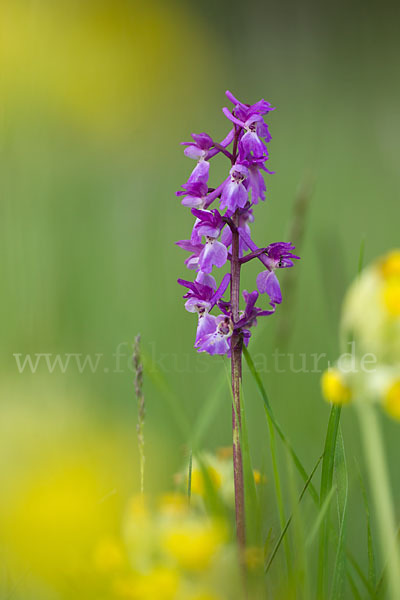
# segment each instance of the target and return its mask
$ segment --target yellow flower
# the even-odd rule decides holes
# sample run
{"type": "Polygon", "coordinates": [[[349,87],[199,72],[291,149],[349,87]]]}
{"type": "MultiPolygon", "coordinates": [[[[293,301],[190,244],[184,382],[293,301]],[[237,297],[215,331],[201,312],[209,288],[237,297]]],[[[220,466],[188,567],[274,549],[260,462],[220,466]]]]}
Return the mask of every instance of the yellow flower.
{"type": "Polygon", "coordinates": [[[179,576],[176,570],[163,567],[157,567],[145,574],[140,574],[115,581],[114,586],[114,591],[117,596],[129,600],[174,600],[178,591],[179,583],[179,576]]]}
{"type": "Polygon", "coordinates": [[[196,520],[191,519],[190,521],[186,521],[176,524],[165,532],[162,545],[167,553],[177,562],[180,567],[190,570],[203,570],[207,568],[223,542],[224,537],[222,529],[219,524],[196,520]]]}
{"type": "Polygon", "coordinates": [[[332,368],[327,370],[323,373],[321,381],[322,393],[327,402],[340,405],[349,403],[351,399],[351,390],[345,383],[342,373],[336,368],[332,368]]]}
{"type": "Polygon", "coordinates": [[[400,317],[400,277],[392,277],[386,282],[383,288],[382,293],[382,297],[384,305],[387,310],[391,316],[396,317],[400,317]]]}
{"type": "Polygon", "coordinates": [[[391,417],[395,419],[400,421],[400,379],[396,379],[387,390],[385,395],[383,404],[386,411],[391,417]]]}
{"type": "Polygon", "coordinates": [[[400,249],[395,249],[390,252],[383,258],[380,266],[383,277],[387,279],[394,277],[400,277],[400,249]]]}
{"type": "MultiPolygon", "coordinates": [[[[195,468],[192,470],[191,483],[191,489],[192,493],[199,495],[204,497],[206,489],[203,473],[200,468],[195,468]]],[[[212,484],[216,489],[220,488],[222,482],[222,478],[220,473],[212,466],[208,466],[206,470],[212,484]]]]}
{"type": "Polygon", "coordinates": [[[119,568],[124,564],[124,555],[123,550],[118,541],[111,538],[105,538],[99,542],[94,551],[93,560],[94,565],[97,570],[103,572],[109,572],[119,568]]]}
{"type": "Polygon", "coordinates": [[[159,501],[159,507],[160,511],[163,515],[176,516],[182,515],[188,511],[188,499],[185,494],[175,493],[167,493],[162,495],[159,501]]]}

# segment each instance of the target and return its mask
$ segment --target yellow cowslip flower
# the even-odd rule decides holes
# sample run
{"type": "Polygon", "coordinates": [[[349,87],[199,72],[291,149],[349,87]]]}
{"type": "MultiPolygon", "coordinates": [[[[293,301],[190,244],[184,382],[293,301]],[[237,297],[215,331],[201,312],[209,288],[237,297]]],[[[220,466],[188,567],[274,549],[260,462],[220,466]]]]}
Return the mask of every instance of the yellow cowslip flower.
{"type": "Polygon", "coordinates": [[[387,390],[384,396],[383,405],[388,415],[395,419],[400,421],[400,379],[396,379],[390,386],[387,390]]]}
{"type": "Polygon", "coordinates": [[[322,394],[325,400],[330,403],[339,405],[348,404],[351,400],[351,389],[346,384],[342,373],[336,368],[330,368],[323,373],[321,381],[322,394]]]}
{"type": "Polygon", "coordinates": [[[181,522],[175,523],[164,532],[162,542],[162,547],[169,556],[175,560],[178,566],[184,569],[197,571],[207,569],[224,541],[224,534],[223,529],[218,523],[214,523],[192,518],[192,519],[181,522]]]}
{"type": "Polygon", "coordinates": [[[382,275],[385,279],[389,279],[395,277],[400,278],[400,249],[394,249],[385,256],[380,263],[380,267],[382,275]]]}
{"type": "MultiPolygon", "coordinates": [[[[207,488],[206,487],[204,479],[204,475],[201,469],[196,467],[197,468],[193,468],[191,478],[191,489],[192,493],[204,497],[207,488]]],[[[207,473],[213,486],[217,489],[221,487],[222,479],[221,474],[212,466],[206,467],[207,473]]]]}
{"type": "Polygon", "coordinates": [[[383,303],[385,307],[389,314],[393,317],[400,317],[400,277],[390,277],[385,283],[382,290],[382,297],[383,303]]]}
{"type": "Polygon", "coordinates": [[[95,548],[93,555],[93,563],[96,570],[107,573],[118,569],[124,565],[124,553],[120,543],[116,539],[107,537],[101,540],[95,548]]]}
{"type": "Polygon", "coordinates": [[[128,600],[174,600],[178,591],[179,585],[179,575],[175,569],[160,566],[154,568],[147,573],[134,575],[127,577],[118,579],[114,582],[113,591],[116,597],[128,600]]]}
{"type": "Polygon", "coordinates": [[[164,515],[173,516],[178,516],[186,513],[189,507],[187,495],[179,493],[166,493],[161,496],[159,500],[159,508],[160,512],[164,515]]]}

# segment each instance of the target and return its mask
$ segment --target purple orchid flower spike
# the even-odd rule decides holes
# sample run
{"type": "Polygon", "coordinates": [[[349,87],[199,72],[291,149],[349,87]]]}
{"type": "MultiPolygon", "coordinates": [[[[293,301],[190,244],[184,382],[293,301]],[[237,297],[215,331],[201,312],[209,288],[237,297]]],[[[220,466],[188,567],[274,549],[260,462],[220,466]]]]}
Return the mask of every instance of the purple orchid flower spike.
{"type": "Polygon", "coordinates": [[[230,122],[230,128],[225,138],[218,144],[208,133],[192,134],[192,141],[185,143],[185,155],[197,161],[195,168],[177,195],[195,218],[190,240],[181,240],[176,244],[190,254],[185,263],[188,269],[196,272],[195,281],[177,280],[188,289],[184,296],[186,310],[198,315],[195,343],[196,350],[213,355],[225,355],[231,358],[233,409],[233,453],[236,508],[235,514],[238,539],[241,549],[245,549],[245,528],[244,491],[240,428],[241,401],[240,397],[242,348],[249,343],[252,328],[256,326],[259,318],[273,315],[282,301],[281,289],[276,273],[277,269],[291,267],[299,257],[293,254],[294,246],[283,241],[259,248],[251,238],[250,225],[254,220],[253,208],[266,197],[265,173],[272,174],[264,165],[269,158],[267,146],[271,137],[264,117],[274,110],[270,103],[263,99],[251,105],[239,101],[229,90],[226,94],[233,105],[232,111],[224,107],[223,112],[230,122]],[[257,289],[251,292],[243,291],[244,308],[240,306],[240,277],[244,265],[255,258],[262,262],[262,271],[257,278],[257,289]],[[208,188],[209,173],[211,161],[219,153],[230,162],[225,177],[216,188],[208,188]],[[223,268],[229,259],[230,272],[226,273],[218,286],[212,273],[214,268],[223,268]],[[257,306],[260,292],[268,294],[271,308],[264,309],[257,306]],[[230,284],[230,300],[222,297],[230,284]],[[219,199],[219,209],[211,208],[212,204],[219,199]]]}

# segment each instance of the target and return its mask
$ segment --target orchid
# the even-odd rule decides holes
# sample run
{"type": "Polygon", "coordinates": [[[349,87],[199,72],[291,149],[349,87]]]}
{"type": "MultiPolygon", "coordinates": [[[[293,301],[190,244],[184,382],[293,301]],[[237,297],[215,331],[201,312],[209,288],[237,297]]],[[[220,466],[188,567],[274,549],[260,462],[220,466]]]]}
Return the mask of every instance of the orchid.
{"type": "Polygon", "coordinates": [[[232,365],[232,389],[234,404],[232,416],[234,441],[233,450],[237,532],[239,544],[243,549],[245,538],[243,482],[243,473],[240,442],[240,401],[241,365],[243,346],[249,343],[252,328],[256,326],[259,318],[273,315],[283,298],[276,271],[282,268],[292,267],[299,257],[292,253],[294,246],[287,242],[264,244],[259,248],[252,239],[250,226],[254,219],[253,209],[260,200],[265,200],[266,188],[263,173],[272,174],[265,165],[269,157],[267,145],[272,138],[263,117],[275,109],[265,99],[250,105],[237,100],[228,90],[227,97],[234,105],[232,110],[223,107],[223,112],[232,126],[225,138],[219,143],[206,133],[192,134],[192,142],[184,142],[186,156],[198,162],[180,191],[176,193],[185,207],[190,208],[195,219],[189,239],[178,241],[177,245],[191,254],[184,262],[188,269],[196,272],[195,281],[177,280],[188,289],[184,296],[186,310],[198,315],[194,347],[199,352],[230,357],[232,365]],[[243,292],[244,308],[240,308],[240,274],[242,266],[257,258],[262,264],[262,270],[257,277],[257,290],[243,292]],[[226,178],[215,188],[209,187],[210,161],[218,154],[225,156],[230,164],[226,178]],[[230,263],[230,271],[224,275],[218,289],[213,273],[214,266],[219,269],[230,263]],[[256,306],[261,294],[269,296],[269,306],[256,306]],[[230,284],[230,299],[222,298],[230,284]],[[218,208],[211,206],[219,200],[218,208]]]}

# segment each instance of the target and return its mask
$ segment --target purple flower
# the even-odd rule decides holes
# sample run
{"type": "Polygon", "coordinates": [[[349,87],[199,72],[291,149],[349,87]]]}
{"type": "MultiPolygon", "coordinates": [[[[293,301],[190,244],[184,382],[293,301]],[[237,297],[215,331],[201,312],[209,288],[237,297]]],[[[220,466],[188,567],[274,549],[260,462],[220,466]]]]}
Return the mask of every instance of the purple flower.
{"type": "Polygon", "coordinates": [[[219,237],[221,231],[225,224],[219,211],[215,209],[211,210],[206,210],[192,209],[192,214],[197,217],[195,228],[200,236],[206,236],[215,238],[219,237]]]}
{"type": "Polygon", "coordinates": [[[279,268],[286,268],[294,266],[293,259],[298,259],[300,258],[289,251],[296,247],[289,243],[281,242],[270,244],[266,249],[265,253],[262,257],[262,261],[267,268],[266,270],[261,272],[257,277],[257,286],[260,293],[267,293],[270,298],[270,304],[273,306],[282,302],[282,296],[279,282],[275,274],[275,270],[279,268]]]}
{"type": "Polygon", "coordinates": [[[200,270],[206,273],[211,273],[212,269],[214,265],[219,268],[225,265],[228,256],[228,252],[226,246],[222,243],[216,240],[215,238],[206,236],[206,242],[201,253],[199,257],[199,266],[200,270]]]}
{"type": "Polygon", "coordinates": [[[209,151],[214,144],[212,139],[207,133],[203,133],[199,134],[192,134],[193,142],[181,143],[186,146],[184,152],[185,156],[198,161],[196,166],[190,176],[187,183],[202,182],[206,183],[208,180],[210,163],[206,159],[209,151]]]}
{"type": "Polygon", "coordinates": [[[244,159],[250,157],[268,159],[268,151],[266,145],[262,140],[262,138],[266,138],[266,142],[269,142],[271,138],[267,126],[260,115],[253,115],[243,124],[246,130],[246,131],[240,140],[239,145],[239,153],[241,158],[244,159]]]}
{"type": "Polygon", "coordinates": [[[232,114],[227,108],[223,108],[224,115],[236,125],[245,130],[245,133],[240,136],[239,143],[239,155],[241,160],[248,158],[263,158],[265,161],[268,157],[268,152],[265,144],[269,142],[271,138],[268,128],[262,117],[273,109],[269,102],[262,100],[253,105],[244,104],[239,101],[228,91],[226,94],[228,98],[235,106],[232,114]],[[261,141],[265,138],[265,142],[261,141]]]}
{"type": "Polygon", "coordinates": [[[244,208],[248,200],[248,192],[243,182],[245,181],[248,175],[248,168],[240,164],[235,164],[230,171],[230,180],[224,187],[221,197],[220,210],[227,208],[227,214],[233,214],[237,208],[244,208]]]}
{"type": "MultiPolygon", "coordinates": [[[[227,354],[230,350],[230,346],[229,339],[232,335],[233,331],[233,325],[232,321],[228,316],[222,315],[216,317],[212,317],[209,315],[213,320],[213,329],[209,331],[197,339],[195,345],[199,352],[206,352],[212,355],[216,354],[221,355],[227,354]]],[[[206,326],[212,325],[210,321],[206,326]]]]}
{"type": "Polygon", "coordinates": [[[267,293],[270,299],[270,304],[273,306],[282,302],[282,296],[279,282],[276,276],[274,271],[269,271],[268,269],[258,274],[257,279],[257,287],[260,293],[267,293]]]}
{"type": "Polygon", "coordinates": [[[235,116],[242,121],[246,121],[252,114],[264,115],[274,110],[271,104],[263,99],[252,105],[246,104],[241,102],[234,97],[232,93],[228,90],[226,93],[227,98],[235,105],[233,111],[235,116]]]}
{"type": "Polygon", "coordinates": [[[243,297],[246,303],[244,312],[241,315],[239,320],[235,324],[235,329],[239,329],[244,327],[248,327],[255,326],[257,323],[256,319],[260,316],[269,316],[275,312],[275,307],[271,310],[264,310],[255,306],[256,303],[259,296],[258,292],[255,290],[250,293],[245,290],[243,292],[243,297]]]}
{"type": "Polygon", "coordinates": [[[226,263],[228,254],[226,246],[214,238],[206,236],[206,244],[194,244],[189,240],[183,240],[176,242],[178,246],[187,251],[191,252],[191,255],[185,261],[186,266],[190,269],[200,270],[207,274],[211,273],[212,269],[214,265],[220,268],[226,263]]]}
{"type": "Polygon", "coordinates": [[[208,191],[208,187],[206,183],[202,181],[197,181],[189,183],[188,182],[182,186],[184,191],[180,191],[176,192],[176,196],[184,196],[182,201],[182,205],[193,208],[195,207],[199,208],[203,208],[206,203],[206,198],[208,191]]]}
{"type": "Polygon", "coordinates": [[[289,251],[295,249],[295,246],[288,242],[277,242],[275,243],[271,243],[266,249],[267,259],[271,268],[285,268],[294,266],[293,259],[299,260],[301,258],[289,251]]]}
{"type": "Polygon", "coordinates": [[[222,280],[220,286],[215,292],[210,286],[200,283],[200,281],[190,282],[178,278],[178,283],[183,286],[188,288],[188,292],[183,297],[187,300],[185,304],[186,311],[198,313],[198,321],[195,344],[196,345],[201,342],[205,336],[215,334],[218,324],[214,316],[208,314],[221,298],[225,292],[230,282],[230,275],[226,274],[222,280]]]}
{"type": "Polygon", "coordinates": [[[188,269],[198,270],[199,266],[199,259],[200,255],[204,248],[202,244],[198,243],[194,244],[189,240],[182,240],[175,243],[179,246],[179,247],[186,251],[191,252],[191,255],[185,260],[185,264],[188,269]]]}
{"type": "Polygon", "coordinates": [[[180,279],[177,280],[179,284],[188,288],[188,292],[182,297],[186,299],[185,307],[188,312],[198,312],[210,311],[212,307],[212,300],[215,292],[213,288],[207,285],[200,283],[199,281],[191,282],[180,279]]]}
{"type": "Polygon", "coordinates": [[[214,144],[213,140],[209,135],[205,133],[199,134],[192,134],[193,142],[184,142],[181,144],[186,146],[184,153],[187,157],[194,159],[206,159],[209,150],[214,144]]]}
{"type": "Polygon", "coordinates": [[[273,314],[282,297],[276,270],[293,266],[294,260],[300,258],[292,253],[294,246],[288,243],[279,242],[260,248],[251,239],[250,225],[254,220],[252,207],[265,199],[266,189],[263,172],[272,173],[264,167],[268,156],[267,143],[272,139],[263,117],[274,108],[264,100],[252,104],[246,104],[239,101],[229,91],[225,93],[234,106],[232,110],[222,109],[225,115],[233,125],[227,135],[220,143],[216,142],[206,133],[192,134],[192,141],[184,143],[186,156],[198,161],[188,180],[177,193],[183,205],[189,207],[195,218],[190,240],[181,240],[176,244],[190,253],[185,262],[187,268],[196,271],[195,281],[177,280],[188,289],[184,296],[186,310],[198,314],[195,346],[199,352],[231,355],[231,335],[237,348],[248,344],[251,334],[250,329],[256,325],[259,317],[273,314]],[[238,295],[232,291],[240,288],[241,266],[254,259],[261,260],[264,269],[257,277],[258,291],[243,292],[244,310],[239,306],[238,295]],[[210,160],[219,153],[229,160],[229,176],[214,188],[208,187],[210,160]],[[222,297],[231,279],[230,272],[224,276],[218,289],[212,273],[214,267],[222,268],[229,258],[231,264],[232,280],[231,301],[224,301],[222,297]],[[265,310],[256,306],[260,293],[268,293],[271,307],[265,310]],[[212,203],[220,199],[219,209],[211,209],[212,203]],[[220,314],[215,315],[210,314],[214,308],[219,308],[220,314]]]}
{"type": "Polygon", "coordinates": [[[205,275],[200,273],[194,282],[190,282],[182,279],[178,279],[178,283],[183,286],[188,288],[188,292],[182,297],[188,299],[186,309],[190,312],[197,312],[202,309],[209,311],[218,303],[228,287],[230,280],[230,274],[225,274],[218,289],[214,291],[216,287],[214,278],[212,278],[212,282],[213,286],[208,285],[210,276],[202,277],[205,275]]]}

